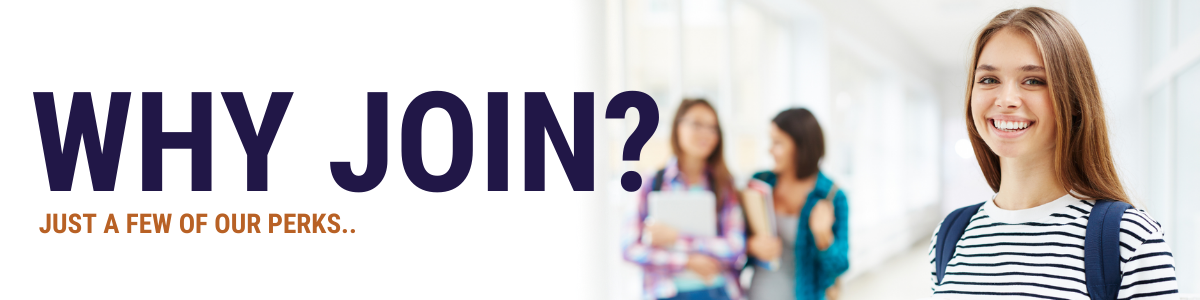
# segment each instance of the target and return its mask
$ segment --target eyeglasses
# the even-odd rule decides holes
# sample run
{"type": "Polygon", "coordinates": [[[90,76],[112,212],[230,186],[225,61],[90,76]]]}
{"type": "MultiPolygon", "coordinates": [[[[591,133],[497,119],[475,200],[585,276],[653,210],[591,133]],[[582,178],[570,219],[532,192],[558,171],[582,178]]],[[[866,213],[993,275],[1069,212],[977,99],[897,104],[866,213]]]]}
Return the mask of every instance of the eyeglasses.
{"type": "Polygon", "coordinates": [[[704,123],[691,120],[683,120],[680,125],[685,126],[690,129],[700,131],[705,131],[711,133],[717,133],[719,130],[718,126],[714,124],[704,123]]]}

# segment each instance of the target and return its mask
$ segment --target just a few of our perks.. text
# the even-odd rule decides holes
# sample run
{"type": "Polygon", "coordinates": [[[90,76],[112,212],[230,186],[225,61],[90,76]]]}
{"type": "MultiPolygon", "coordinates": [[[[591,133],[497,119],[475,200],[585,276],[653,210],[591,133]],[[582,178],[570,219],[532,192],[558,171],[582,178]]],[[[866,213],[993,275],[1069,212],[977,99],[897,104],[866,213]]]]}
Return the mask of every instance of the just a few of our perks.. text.
{"type": "MultiPolygon", "coordinates": [[[[264,227],[266,233],[346,233],[354,233],[355,229],[345,229],[337,222],[341,219],[337,213],[321,214],[287,213],[283,214],[271,213],[267,217],[264,227]]],[[[118,217],[109,213],[101,233],[171,233],[173,214],[130,213],[125,215],[124,226],[118,226],[118,217]]],[[[59,214],[47,213],[46,218],[46,226],[38,228],[41,233],[93,233],[93,219],[98,215],[94,213],[85,213],[59,214]]],[[[230,214],[221,213],[216,215],[211,224],[217,233],[263,233],[264,229],[260,229],[261,218],[259,214],[252,213],[230,214]]],[[[208,213],[185,213],[178,216],[176,232],[189,233],[201,233],[203,228],[210,225],[208,213]]]]}

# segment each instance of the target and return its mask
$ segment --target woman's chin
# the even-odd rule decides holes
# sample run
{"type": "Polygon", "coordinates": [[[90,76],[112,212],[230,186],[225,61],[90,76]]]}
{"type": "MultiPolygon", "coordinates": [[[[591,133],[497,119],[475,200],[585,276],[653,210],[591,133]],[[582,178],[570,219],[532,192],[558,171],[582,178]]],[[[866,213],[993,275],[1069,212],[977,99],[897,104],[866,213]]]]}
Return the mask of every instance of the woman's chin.
{"type": "Polygon", "coordinates": [[[1016,158],[1021,156],[1024,152],[1021,143],[1005,142],[988,139],[986,136],[984,139],[989,149],[997,156],[1005,158],[1016,158]]]}
{"type": "Polygon", "coordinates": [[[1031,157],[1034,153],[1027,146],[1020,143],[999,143],[1002,144],[995,147],[990,147],[991,149],[997,156],[1008,159],[1017,159],[1025,157],[1031,157]]]}

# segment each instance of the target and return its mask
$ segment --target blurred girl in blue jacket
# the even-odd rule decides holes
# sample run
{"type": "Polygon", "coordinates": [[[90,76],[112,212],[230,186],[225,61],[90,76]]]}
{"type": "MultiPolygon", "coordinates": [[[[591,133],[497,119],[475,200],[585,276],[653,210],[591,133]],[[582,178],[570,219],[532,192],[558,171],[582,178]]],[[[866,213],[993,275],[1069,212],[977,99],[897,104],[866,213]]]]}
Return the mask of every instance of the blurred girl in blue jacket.
{"type": "Polygon", "coordinates": [[[756,193],[774,208],[774,220],[775,234],[752,232],[747,242],[747,252],[755,262],[751,264],[755,268],[748,295],[752,300],[773,299],[826,299],[828,292],[832,298],[838,292],[832,288],[838,276],[848,270],[848,208],[845,195],[838,191],[835,184],[819,170],[818,164],[824,153],[823,133],[816,119],[810,111],[801,108],[783,111],[774,118],[770,131],[771,146],[769,151],[775,162],[775,169],[754,174],[747,187],[747,193],[756,193]],[[767,267],[766,261],[778,261],[778,268],[767,267]]]}

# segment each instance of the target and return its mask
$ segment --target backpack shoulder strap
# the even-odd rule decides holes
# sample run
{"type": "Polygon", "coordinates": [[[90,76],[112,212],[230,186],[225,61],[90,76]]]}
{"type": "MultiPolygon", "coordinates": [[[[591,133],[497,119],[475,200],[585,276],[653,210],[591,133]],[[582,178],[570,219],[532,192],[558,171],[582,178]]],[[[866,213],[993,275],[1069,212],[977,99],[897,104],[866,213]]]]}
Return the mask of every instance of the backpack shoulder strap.
{"type": "Polygon", "coordinates": [[[983,202],[957,209],[949,214],[943,221],[939,229],[936,237],[934,251],[937,282],[940,284],[946,272],[947,265],[954,254],[957,243],[962,236],[967,226],[972,218],[978,211],[985,202],[983,202]]]}
{"type": "Polygon", "coordinates": [[[651,191],[661,191],[661,190],[664,180],[665,169],[662,169],[655,173],[655,174],[652,181],[651,187],[651,191]]]}
{"type": "Polygon", "coordinates": [[[1084,248],[1085,277],[1088,293],[1091,299],[1098,300],[1117,299],[1117,295],[1121,281],[1119,236],[1123,213],[1132,206],[1124,202],[1108,200],[1097,200],[1089,215],[1084,248]]]}
{"type": "Polygon", "coordinates": [[[831,204],[833,200],[834,200],[836,196],[838,191],[839,191],[837,186],[836,183],[831,183],[831,185],[827,194],[825,198],[825,200],[830,201],[831,204]]]}

